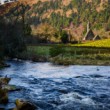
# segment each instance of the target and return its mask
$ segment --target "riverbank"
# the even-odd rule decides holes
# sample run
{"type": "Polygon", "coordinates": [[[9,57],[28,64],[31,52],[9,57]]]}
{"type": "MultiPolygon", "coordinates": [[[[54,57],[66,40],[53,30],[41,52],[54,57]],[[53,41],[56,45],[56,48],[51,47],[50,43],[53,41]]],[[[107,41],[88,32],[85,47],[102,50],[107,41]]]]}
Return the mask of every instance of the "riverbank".
{"type": "Polygon", "coordinates": [[[28,46],[27,51],[22,53],[23,54],[20,54],[18,58],[27,60],[31,60],[35,62],[52,62],[53,64],[62,65],[110,65],[110,53],[109,48],[104,48],[88,47],[76,47],[65,45],[66,46],[62,45],[63,46],[59,45],[49,45],[45,46],[41,45],[36,45],[38,46],[28,46]]]}
{"type": "Polygon", "coordinates": [[[110,65],[110,60],[109,59],[110,57],[105,57],[107,58],[103,57],[102,58],[100,57],[99,59],[99,56],[102,56],[100,55],[93,55],[91,58],[91,54],[89,57],[89,55],[85,56],[81,55],[83,56],[75,56],[77,57],[69,56],[68,57],[64,56],[65,57],[58,55],[60,56],[53,57],[55,58],[50,58],[50,62],[54,63],[52,64],[63,65],[94,65],[105,66],[103,65],[108,66],[110,65]]]}

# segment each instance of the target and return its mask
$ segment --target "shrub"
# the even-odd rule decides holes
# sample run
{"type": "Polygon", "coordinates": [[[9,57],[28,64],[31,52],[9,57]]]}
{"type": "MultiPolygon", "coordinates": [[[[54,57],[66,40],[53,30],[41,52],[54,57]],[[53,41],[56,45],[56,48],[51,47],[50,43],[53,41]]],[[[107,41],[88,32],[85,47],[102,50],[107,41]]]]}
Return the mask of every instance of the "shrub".
{"type": "Polygon", "coordinates": [[[69,37],[66,31],[62,31],[61,34],[61,40],[63,44],[64,42],[64,44],[69,42],[69,37]]]}
{"type": "Polygon", "coordinates": [[[50,48],[49,53],[51,57],[53,57],[57,56],[61,54],[63,55],[65,51],[65,49],[61,46],[52,46],[54,47],[50,48]]]}

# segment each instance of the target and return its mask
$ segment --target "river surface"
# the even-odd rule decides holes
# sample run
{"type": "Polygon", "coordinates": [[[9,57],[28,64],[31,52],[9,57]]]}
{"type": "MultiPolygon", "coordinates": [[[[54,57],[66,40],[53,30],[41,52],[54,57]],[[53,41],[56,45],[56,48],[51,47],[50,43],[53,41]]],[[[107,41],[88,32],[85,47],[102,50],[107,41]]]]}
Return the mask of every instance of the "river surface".
{"type": "Polygon", "coordinates": [[[9,92],[9,104],[5,105],[0,105],[0,107],[4,107],[7,109],[15,107],[14,103],[16,99],[24,99],[29,101],[33,103],[40,109],[37,110],[110,110],[110,66],[77,66],[79,65],[73,66],[59,66],[53,65],[50,63],[35,63],[28,61],[8,61],[7,63],[11,65],[11,67],[0,70],[0,75],[2,76],[6,76],[6,75],[12,79],[10,83],[10,84],[15,85],[21,88],[21,91],[9,92]]]}

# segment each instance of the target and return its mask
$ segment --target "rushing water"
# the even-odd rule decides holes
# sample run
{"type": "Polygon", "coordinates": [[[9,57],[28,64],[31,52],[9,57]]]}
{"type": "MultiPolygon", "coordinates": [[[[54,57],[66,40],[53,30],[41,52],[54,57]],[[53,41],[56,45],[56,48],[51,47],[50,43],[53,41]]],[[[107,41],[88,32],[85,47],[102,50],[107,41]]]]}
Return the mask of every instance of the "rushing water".
{"type": "Polygon", "coordinates": [[[28,100],[33,103],[39,107],[39,110],[110,110],[110,66],[56,66],[49,63],[34,63],[27,61],[28,62],[20,61],[9,61],[11,62],[7,62],[12,66],[9,68],[7,68],[0,70],[0,75],[3,76],[7,76],[12,78],[11,82],[9,83],[19,87],[22,88],[20,91],[10,92],[9,95],[9,104],[5,105],[0,105],[0,106],[4,106],[7,109],[11,108],[15,106],[14,103],[16,99],[24,99],[28,100]]]}

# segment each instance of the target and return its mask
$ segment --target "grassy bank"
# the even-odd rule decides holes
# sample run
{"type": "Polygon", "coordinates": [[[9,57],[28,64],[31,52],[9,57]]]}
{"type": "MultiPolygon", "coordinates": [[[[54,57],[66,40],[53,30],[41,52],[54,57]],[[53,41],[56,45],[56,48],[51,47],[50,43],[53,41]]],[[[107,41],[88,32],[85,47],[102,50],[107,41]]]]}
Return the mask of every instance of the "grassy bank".
{"type": "Polygon", "coordinates": [[[56,56],[52,58],[51,57],[51,62],[56,63],[54,64],[67,65],[110,65],[110,52],[108,48],[101,48],[85,47],[64,47],[63,46],[64,50],[63,54],[56,56]]]}
{"type": "Polygon", "coordinates": [[[49,61],[55,64],[64,65],[110,65],[110,53],[109,48],[95,47],[84,47],[78,46],[80,47],[73,46],[69,46],[65,45],[62,46],[58,45],[60,46],[50,45],[46,46],[40,45],[36,45],[38,46],[28,46],[27,51],[27,52],[22,53],[20,57],[26,59],[24,58],[29,59],[35,61],[49,61]]]}
{"type": "Polygon", "coordinates": [[[87,55],[83,55],[69,56],[60,56],[60,55],[53,58],[49,58],[51,59],[49,60],[55,64],[62,65],[110,65],[110,59],[109,61],[110,57],[110,54],[109,56],[107,55],[99,54],[95,54],[93,55],[89,54],[87,55]]]}

